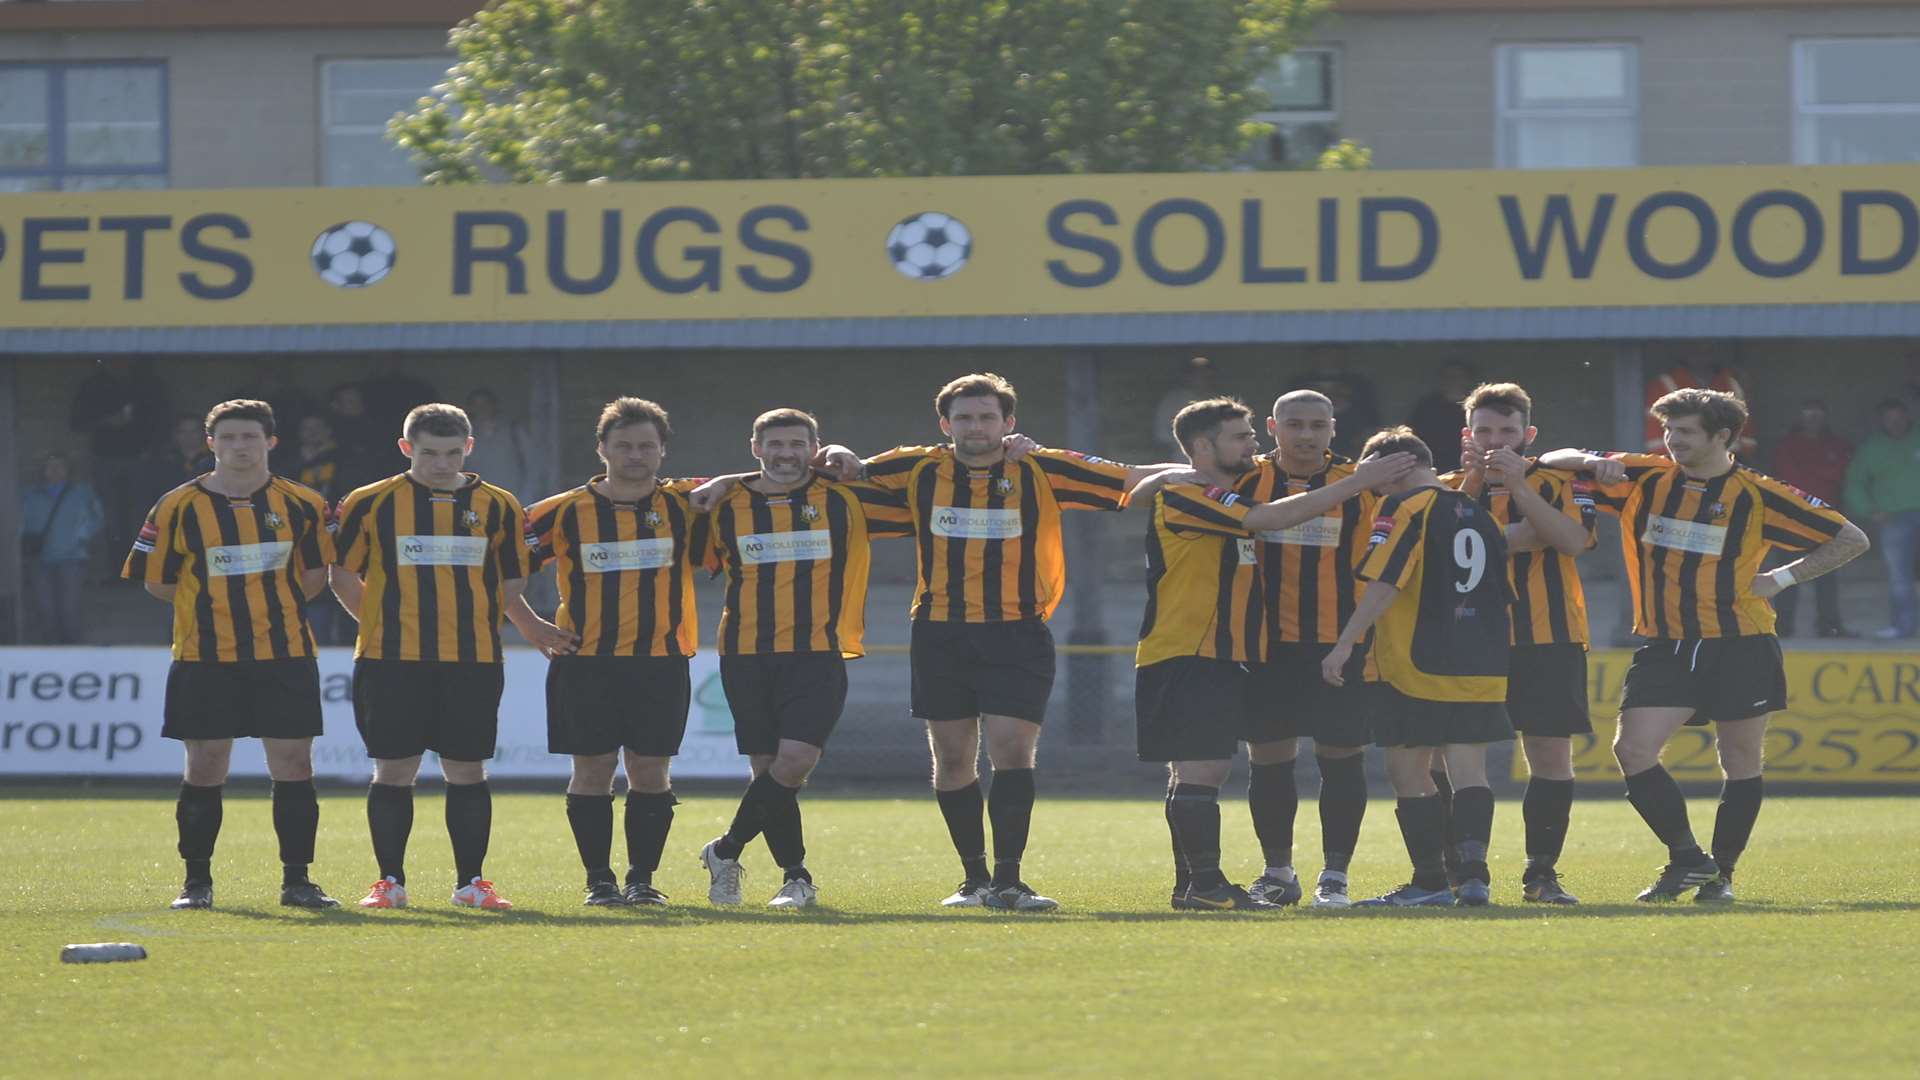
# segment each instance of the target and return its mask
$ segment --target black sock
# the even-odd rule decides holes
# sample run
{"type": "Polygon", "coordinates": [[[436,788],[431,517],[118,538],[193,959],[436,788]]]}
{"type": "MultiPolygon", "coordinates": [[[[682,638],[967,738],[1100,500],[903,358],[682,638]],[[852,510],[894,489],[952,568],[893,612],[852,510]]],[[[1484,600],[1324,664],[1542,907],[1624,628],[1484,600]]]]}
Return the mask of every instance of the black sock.
{"type": "Polygon", "coordinates": [[[313,862],[319,815],[316,789],[311,779],[302,781],[273,781],[271,798],[272,819],[279,845],[280,859],[283,866],[283,887],[307,881],[307,868],[313,862]]]}
{"type": "Polygon", "coordinates": [[[1319,798],[1319,810],[1322,827],[1323,856],[1326,869],[1344,872],[1348,869],[1360,832],[1367,807],[1368,797],[1363,754],[1335,758],[1318,755],[1316,759],[1322,778],[1322,786],[1319,798]]]}
{"type": "Polygon", "coordinates": [[[1036,797],[1035,770],[1031,768],[996,770],[987,799],[987,815],[992,825],[994,865],[992,884],[1011,885],[1019,881],[1021,860],[1028,842],[1032,812],[1036,797]]]}
{"type": "Polygon", "coordinates": [[[791,788],[774,781],[774,797],[769,806],[769,815],[763,829],[768,851],[778,867],[785,871],[804,870],[805,855],[803,817],[797,801],[800,788],[791,788]]]}
{"type": "Polygon", "coordinates": [[[464,887],[476,878],[484,878],[483,865],[490,842],[492,807],[489,784],[484,781],[474,784],[448,784],[446,789],[445,820],[452,846],[458,883],[456,888],[464,887]]]}
{"type": "Polygon", "coordinates": [[[962,862],[966,880],[984,882],[990,879],[986,858],[986,838],[983,817],[985,802],[978,779],[967,786],[949,791],[936,791],[936,796],[954,847],[962,862]]]}
{"type": "Polygon", "coordinates": [[[1440,796],[1435,796],[1397,799],[1396,814],[1413,870],[1412,884],[1422,889],[1437,890],[1447,886],[1443,857],[1446,828],[1440,796]]]}
{"type": "Polygon", "coordinates": [[[190,883],[212,883],[210,865],[223,818],[223,785],[197,786],[182,782],[176,805],[176,820],[178,836],[177,851],[185,863],[185,880],[190,883]]]}
{"type": "Polygon", "coordinates": [[[1716,815],[1715,829],[1712,839],[1712,853],[1724,876],[1731,879],[1738,859],[1747,845],[1764,798],[1762,776],[1741,780],[1727,780],[1724,785],[1716,815]]]}
{"type": "Polygon", "coordinates": [[[629,790],[625,800],[624,822],[628,859],[626,882],[630,884],[651,884],[652,874],[657,870],[672,824],[677,800],[672,792],[650,793],[629,790]]]}
{"type": "Polygon", "coordinates": [[[1291,866],[1295,823],[1299,801],[1294,760],[1281,764],[1251,764],[1247,798],[1254,829],[1267,867],[1291,866]]]}
{"type": "Polygon", "coordinates": [[[781,797],[776,789],[782,787],[764,770],[751,781],[740,802],[727,831],[715,844],[715,854],[724,859],[738,859],[746,846],[765,829],[773,807],[781,797]]]}
{"type": "Polygon", "coordinates": [[[1490,787],[1476,786],[1455,790],[1450,825],[1457,837],[1454,841],[1456,855],[1461,865],[1461,876],[1491,883],[1487,859],[1494,809],[1494,798],[1490,787]]]}
{"type": "Polygon", "coordinates": [[[566,797],[566,814],[588,882],[615,880],[610,864],[613,824],[613,796],[568,793],[566,797]]]}
{"type": "Polygon", "coordinates": [[[1171,784],[1164,800],[1164,811],[1169,833],[1175,869],[1175,881],[1173,893],[1177,895],[1184,893],[1192,882],[1192,872],[1181,843],[1181,837],[1177,825],[1172,792],[1173,788],[1171,784]]]}
{"type": "Polygon", "coordinates": [[[414,815],[414,792],[411,786],[386,785],[375,783],[368,788],[367,813],[373,849],[381,878],[390,878],[401,885],[405,885],[404,861],[414,815]]]}
{"type": "Polygon", "coordinates": [[[1668,847],[1670,862],[1686,864],[1696,863],[1705,857],[1691,830],[1684,796],[1676,782],[1662,765],[1657,765],[1625,778],[1630,802],[1656,836],[1668,847]]]}
{"type": "Polygon", "coordinates": [[[1523,799],[1523,814],[1528,871],[1553,869],[1562,852],[1568,828],[1574,789],[1574,781],[1531,777],[1528,782],[1523,799]]]}
{"type": "Polygon", "coordinates": [[[1170,815],[1175,844],[1184,857],[1191,876],[1191,887],[1204,892],[1226,884],[1220,865],[1221,856],[1220,847],[1221,822],[1218,787],[1186,783],[1175,784],[1170,797],[1170,815]]]}

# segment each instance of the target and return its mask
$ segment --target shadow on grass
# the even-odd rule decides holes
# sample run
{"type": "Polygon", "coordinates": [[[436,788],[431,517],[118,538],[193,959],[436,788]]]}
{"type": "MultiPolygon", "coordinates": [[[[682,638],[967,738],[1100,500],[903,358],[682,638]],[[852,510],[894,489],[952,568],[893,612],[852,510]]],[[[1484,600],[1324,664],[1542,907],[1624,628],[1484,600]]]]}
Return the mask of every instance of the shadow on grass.
{"type": "Polygon", "coordinates": [[[612,913],[564,913],[525,907],[496,913],[410,906],[404,912],[367,911],[351,907],[323,911],[223,908],[209,913],[127,913],[103,918],[102,925],[165,936],[181,931],[214,929],[220,919],[234,918],[290,929],[350,928],[417,929],[425,924],[471,932],[510,931],[514,926],[691,929],[717,925],[762,927],[778,925],[847,926],[926,925],[1000,927],[1012,922],[1041,926],[1052,924],[1230,923],[1303,925],[1309,923],[1381,920],[1523,921],[1617,919],[1707,919],[1737,915],[1812,916],[1836,913],[1888,913],[1920,911],[1920,901],[1840,901],[1800,907],[1747,901],[1727,907],[1699,905],[1594,904],[1557,908],[1494,905],[1478,909],[1421,909],[1305,910],[1282,912],[1067,911],[1050,914],[863,912],[824,907],[795,912],[677,906],[612,913]]]}

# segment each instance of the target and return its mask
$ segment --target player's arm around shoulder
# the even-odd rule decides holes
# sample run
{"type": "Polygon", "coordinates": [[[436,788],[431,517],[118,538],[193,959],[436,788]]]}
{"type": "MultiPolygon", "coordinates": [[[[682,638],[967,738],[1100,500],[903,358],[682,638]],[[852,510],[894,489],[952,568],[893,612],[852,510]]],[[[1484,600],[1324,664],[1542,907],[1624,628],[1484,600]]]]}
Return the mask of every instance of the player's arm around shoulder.
{"type": "Polygon", "coordinates": [[[1253,506],[1230,490],[1218,487],[1204,487],[1198,484],[1178,483],[1162,487],[1155,495],[1153,513],[1156,523],[1174,535],[1210,535],[1240,538],[1253,536],[1254,530],[1247,526],[1247,517],[1253,506]]]}
{"type": "Polygon", "coordinates": [[[1748,474],[1760,492],[1762,540],[1783,550],[1805,552],[1800,559],[1767,573],[1756,574],[1750,587],[1755,596],[1769,598],[1788,588],[1830,573],[1863,554],[1872,546],[1866,534],[1832,506],[1781,481],[1756,473],[1748,474]]]}
{"type": "Polygon", "coordinates": [[[1398,480],[1418,464],[1410,453],[1400,453],[1362,461],[1344,476],[1316,488],[1257,506],[1247,516],[1247,526],[1255,532],[1286,529],[1323,515],[1349,500],[1398,480]]]}

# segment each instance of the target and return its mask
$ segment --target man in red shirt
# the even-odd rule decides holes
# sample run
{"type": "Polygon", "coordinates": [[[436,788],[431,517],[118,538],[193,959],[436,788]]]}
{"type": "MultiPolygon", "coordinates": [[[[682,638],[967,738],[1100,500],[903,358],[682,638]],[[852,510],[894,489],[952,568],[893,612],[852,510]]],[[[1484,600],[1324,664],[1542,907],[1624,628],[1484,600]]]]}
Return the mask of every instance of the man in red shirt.
{"type": "MultiPolygon", "coordinates": [[[[1822,399],[1810,398],[1803,402],[1797,424],[1775,447],[1771,471],[1775,477],[1836,507],[1841,506],[1846,473],[1854,452],[1853,444],[1833,433],[1829,426],[1826,405],[1822,399]]],[[[1858,636],[1843,625],[1838,608],[1837,577],[1829,574],[1813,581],[1816,604],[1816,633],[1823,638],[1852,638],[1858,636]]],[[[1796,590],[1786,590],[1775,599],[1780,637],[1790,636],[1794,631],[1798,604],[1796,590]]]]}

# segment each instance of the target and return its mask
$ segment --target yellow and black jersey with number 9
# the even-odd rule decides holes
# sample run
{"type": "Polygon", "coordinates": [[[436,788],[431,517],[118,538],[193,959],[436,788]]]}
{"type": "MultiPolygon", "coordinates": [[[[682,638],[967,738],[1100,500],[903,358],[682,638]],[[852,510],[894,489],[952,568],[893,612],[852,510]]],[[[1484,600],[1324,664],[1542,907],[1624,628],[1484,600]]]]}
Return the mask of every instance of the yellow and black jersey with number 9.
{"type": "Polygon", "coordinates": [[[1396,495],[1382,504],[1372,530],[1369,553],[1357,575],[1364,580],[1392,585],[1400,591],[1376,625],[1374,653],[1382,678],[1409,698],[1446,702],[1505,702],[1510,654],[1510,588],[1507,572],[1507,548],[1500,524],[1472,498],[1447,489],[1427,487],[1396,495]]]}

